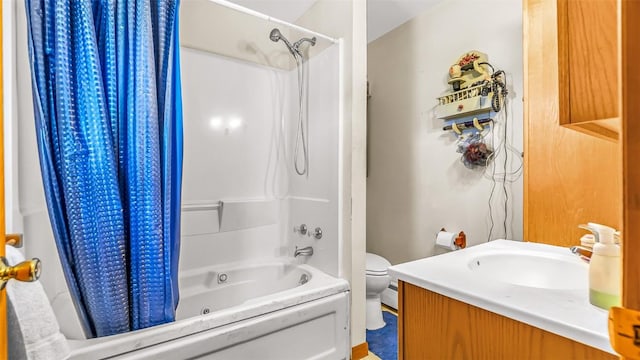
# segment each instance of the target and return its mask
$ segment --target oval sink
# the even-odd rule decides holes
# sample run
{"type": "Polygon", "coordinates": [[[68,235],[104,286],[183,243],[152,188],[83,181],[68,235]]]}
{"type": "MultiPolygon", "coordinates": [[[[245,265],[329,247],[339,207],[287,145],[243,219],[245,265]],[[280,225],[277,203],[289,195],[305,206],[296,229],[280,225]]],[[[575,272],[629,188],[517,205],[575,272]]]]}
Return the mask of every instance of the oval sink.
{"type": "Polygon", "coordinates": [[[486,254],[476,257],[470,261],[469,266],[473,273],[493,280],[521,286],[550,289],[584,289],[588,287],[588,265],[575,258],[558,256],[546,254],[501,253],[499,254],[486,254]]]}

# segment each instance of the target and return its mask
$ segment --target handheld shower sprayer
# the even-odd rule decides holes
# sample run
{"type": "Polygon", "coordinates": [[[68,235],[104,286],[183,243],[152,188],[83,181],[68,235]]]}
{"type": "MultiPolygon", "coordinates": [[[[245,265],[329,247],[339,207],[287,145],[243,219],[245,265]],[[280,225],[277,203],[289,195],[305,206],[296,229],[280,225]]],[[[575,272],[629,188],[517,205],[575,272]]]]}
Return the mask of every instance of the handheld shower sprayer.
{"type": "Polygon", "coordinates": [[[292,45],[281,33],[278,28],[274,28],[270,33],[270,38],[273,42],[277,42],[281,40],[283,41],[289,50],[292,54],[292,55],[296,56],[295,52],[294,54],[294,49],[292,45]]]}
{"type": "Polygon", "coordinates": [[[316,42],[316,37],[308,38],[302,38],[291,44],[282,34],[277,27],[271,30],[269,37],[272,41],[277,42],[281,40],[283,41],[294,58],[296,62],[298,75],[299,109],[298,128],[296,132],[296,141],[293,160],[295,170],[298,175],[306,175],[308,178],[309,170],[308,141],[308,128],[308,116],[305,123],[304,114],[305,108],[304,104],[305,92],[305,72],[303,68],[304,62],[304,57],[300,49],[301,45],[307,41],[311,46],[315,46],[316,42]],[[299,164],[299,154],[300,146],[302,149],[302,163],[300,168],[299,164]]]}
{"type": "Polygon", "coordinates": [[[275,42],[276,42],[280,39],[281,35],[279,29],[275,28],[270,32],[270,39],[275,42]]]}

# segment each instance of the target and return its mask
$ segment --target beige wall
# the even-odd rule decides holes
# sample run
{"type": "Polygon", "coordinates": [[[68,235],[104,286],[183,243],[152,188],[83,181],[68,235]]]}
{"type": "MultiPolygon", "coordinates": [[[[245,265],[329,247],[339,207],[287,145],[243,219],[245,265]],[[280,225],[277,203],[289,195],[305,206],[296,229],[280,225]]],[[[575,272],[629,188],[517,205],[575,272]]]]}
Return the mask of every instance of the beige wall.
{"type": "MultiPolygon", "coordinates": [[[[492,183],[482,171],[468,170],[459,160],[460,154],[456,152],[456,138],[453,132],[442,132],[443,121],[434,117],[435,98],[451,88],[446,83],[449,66],[468,50],[478,50],[488,54],[489,63],[507,72],[509,88],[509,117],[507,130],[514,147],[519,153],[522,148],[522,6],[519,0],[446,0],[368,45],[368,75],[372,95],[368,104],[369,151],[367,192],[367,250],[382,255],[394,264],[428,256],[438,252],[434,247],[436,233],[443,227],[451,231],[465,230],[470,245],[488,241],[490,223],[488,202],[492,183]]],[[[516,182],[507,184],[509,198],[507,235],[503,230],[504,206],[501,183],[497,184],[492,205],[495,224],[492,238],[522,239],[522,176],[516,182]]],[[[520,164],[519,154],[511,153],[510,169],[516,169],[520,164]]],[[[503,158],[499,156],[497,172],[501,172],[503,158]]]]}
{"type": "Polygon", "coordinates": [[[351,340],[353,347],[366,341],[365,324],[365,253],[366,209],[365,151],[366,145],[366,70],[367,66],[366,31],[366,0],[319,0],[295,23],[301,26],[343,40],[343,111],[344,125],[342,132],[344,149],[343,168],[343,176],[344,191],[343,196],[344,212],[342,222],[343,246],[341,260],[342,277],[350,281],[351,289],[351,340]]]}

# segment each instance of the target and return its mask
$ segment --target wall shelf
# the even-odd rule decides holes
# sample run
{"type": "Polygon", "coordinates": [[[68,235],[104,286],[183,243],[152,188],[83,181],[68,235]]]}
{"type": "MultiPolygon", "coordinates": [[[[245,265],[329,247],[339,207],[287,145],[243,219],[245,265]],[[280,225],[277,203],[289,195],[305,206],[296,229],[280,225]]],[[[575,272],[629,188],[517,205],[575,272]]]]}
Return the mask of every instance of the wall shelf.
{"type": "Polygon", "coordinates": [[[482,84],[446,94],[437,98],[438,104],[435,110],[437,118],[449,120],[465,116],[487,113],[491,111],[491,100],[492,92],[482,96],[482,91],[486,85],[482,84]]]}

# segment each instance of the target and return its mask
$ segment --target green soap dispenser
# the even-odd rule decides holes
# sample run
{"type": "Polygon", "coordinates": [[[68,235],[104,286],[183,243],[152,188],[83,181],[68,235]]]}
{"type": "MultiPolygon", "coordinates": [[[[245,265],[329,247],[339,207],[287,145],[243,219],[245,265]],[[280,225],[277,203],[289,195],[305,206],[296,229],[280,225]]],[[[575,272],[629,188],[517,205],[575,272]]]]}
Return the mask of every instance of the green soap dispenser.
{"type": "Polygon", "coordinates": [[[589,267],[589,299],[591,304],[606,310],[613,306],[621,306],[621,255],[620,246],[614,242],[614,237],[615,229],[607,226],[595,223],[589,223],[586,225],[581,225],[578,227],[591,231],[594,235],[595,241],[589,267]]]}

